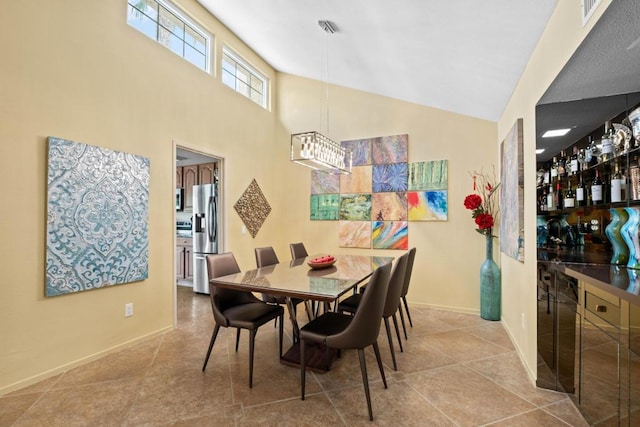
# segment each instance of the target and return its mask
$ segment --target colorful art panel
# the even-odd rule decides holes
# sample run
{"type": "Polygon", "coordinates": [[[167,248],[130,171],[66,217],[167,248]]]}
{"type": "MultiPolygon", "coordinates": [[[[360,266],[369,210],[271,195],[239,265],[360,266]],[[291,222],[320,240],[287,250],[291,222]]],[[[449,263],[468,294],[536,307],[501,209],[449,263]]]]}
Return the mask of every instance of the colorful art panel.
{"type": "Polygon", "coordinates": [[[501,202],[500,217],[500,251],[519,261],[524,263],[524,175],[523,152],[523,119],[518,119],[501,144],[501,153],[502,161],[500,195],[501,202]]]}
{"type": "Polygon", "coordinates": [[[372,247],[375,249],[387,249],[408,250],[408,223],[405,221],[374,221],[372,224],[372,247]]]}
{"type": "Polygon", "coordinates": [[[363,139],[359,140],[342,141],[341,145],[352,152],[352,166],[371,165],[372,163],[372,152],[371,154],[372,146],[372,139],[363,139]]]}
{"type": "Polygon", "coordinates": [[[406,193],[402,192],[394,192],[392,193],[376,193],[372,194],[372,219],[379,221],[407,221],[407,202],[406,193]]]}
{"type": "Polygon", "coordinates": [[[311,181],[311,194],[336,194],[340,192],[340,175],[317,170],[312,170],[311,181]]]}
{"type": "Polygon", "coordinates": [[[371,222],[367,221],[339,221],[339,247],[358,248],[371,248],[371,222]]]}
{"type": "Polygon", "coordinates": [[[385,137],[375,138],[372,143],[372,160],[374,165],[377,164],[408,163],[408,134],[403,135],[387,136],[385,137]]]}
{"type": "Polygon", "coordinates": [[[310,220],[338,220],[339,218],[340,194],[327,194],[325,195],[311,195],[310,202],[310,220]]]}
{"type": "Polygon", "coordinates": [[[408,167],[408,190],[411,191],[436,190],[446,190],[448,187],[448,160],[440,160],[438,161],[433,161],[410,163],[408,167]]]}
{"type": "Polygon", "coordinates": [[[414,192],[407,192],[408,217],[409,221],[446,221],[448,218],[448,191],[444,190],[436,191],[414,192]]]}
{"type": "Polygon", "coordinates": [[[371,206],[372,198],[371,194],[342,194],[340,197],[340,202],[339,219],[349,221],[371,221],[371,206]]]}
{"type": "Polygon", "coordinates": [[[340,183],[340,193],[346,194],[363,193],[372,193],[372,166],[360,166],[352,168],[352,173],[339,175],[340,183]]]}
{"type": "Polygon", "coordinates": [[[46,296],[53,296],[143,280],[148,277],[148,226],[150,165],[149,158],[57,138],[48,137],[47,219],[46,236],[46,296]]]}
{"type": "Polygon", "coordinates": [[[398,163],[394,164],[373,165],[373,192],[399,192],[407,190],[407,163],[398,163]]]}
{"type": "Polygon", "coordinates": [[[250,233],[252,237],[255,237],[271,211],[271,207],[254,178],[250,184],[235,204],[234,208],[250,233]]]}

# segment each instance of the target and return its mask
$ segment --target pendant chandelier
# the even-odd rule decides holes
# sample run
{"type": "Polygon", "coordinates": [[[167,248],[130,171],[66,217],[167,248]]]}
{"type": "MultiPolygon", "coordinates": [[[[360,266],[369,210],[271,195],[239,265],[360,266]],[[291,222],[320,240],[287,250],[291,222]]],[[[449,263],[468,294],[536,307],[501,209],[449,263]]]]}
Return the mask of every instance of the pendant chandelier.
{"type": "MultiPolygon", "coordinates": [[[[316,131],[310,131],[291,135],[290,160],[296,163],[318,170],[323,170],[330,173],[345,174],[350,174],[352,169],[352,155],[351,151],[344,148],[338,143],[316,131]]],[[[335,28],[331,22],[323,20],[317,22],[323,30],[327,33],[327,76],[328,74],[328,35],[335,33],[335,28]]],[[[328,127],[328,76],[325,84],[327,96],[327,129],[328,127]]]]}

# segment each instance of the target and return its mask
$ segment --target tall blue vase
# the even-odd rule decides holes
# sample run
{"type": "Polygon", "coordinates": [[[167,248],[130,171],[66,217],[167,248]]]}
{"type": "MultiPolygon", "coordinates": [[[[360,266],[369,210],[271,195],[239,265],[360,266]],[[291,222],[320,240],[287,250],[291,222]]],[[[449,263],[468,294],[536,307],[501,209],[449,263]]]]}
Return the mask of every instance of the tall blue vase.
{"type": "Polygon", "coordinates": [[[625,207],[624,210],[628,213],[629,217],[626,223],[621,227],[621,232],[623,239],[629,250],[629,258],[627,264],[628,268],[640,269],[640,252],[638,230],[640,223],[640,213],[636,208],[630,207],[625,207]]]}
{"type": "Polygon", "coordinates": [[[611,222],[606,226],[605,233],[612,245],[613,253],[610,263],[617,265],[627,265],[629,258],[629,249],[624,240],[621,233],[622,228],[628,220],[628,214],[623,208],[610,208],[611,218],[611,222]]]}
{"type": "Polygon", "coordinates": [[[490,233],[486,235],[486,258],[481,267],[480,272],[480,310],[481,318],[488,320],[500,320],[501,312],[501,275],[500,270],[497,265],[493,260],[493,238],[490,233]]]}

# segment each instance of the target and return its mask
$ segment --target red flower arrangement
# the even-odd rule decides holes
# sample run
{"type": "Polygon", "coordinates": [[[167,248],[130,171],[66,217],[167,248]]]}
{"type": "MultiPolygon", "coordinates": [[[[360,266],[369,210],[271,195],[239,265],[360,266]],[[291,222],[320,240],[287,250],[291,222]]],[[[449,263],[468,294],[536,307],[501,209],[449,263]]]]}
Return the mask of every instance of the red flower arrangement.
{"type": "Polygon", "coordinates": [[[495,223],[495,218],[497,214],[497,203],[494,203],[494,194],[500,184],[496,183],[495,174],[491,177],[481,172],[473,172],[473,177],[473,188],[478,194],[472,193],[465,197],[464,203],[465,208],[472,211],[472,216],[478,228],[475,230],[480,234],[492,236],[492,229],[495,223]]]}

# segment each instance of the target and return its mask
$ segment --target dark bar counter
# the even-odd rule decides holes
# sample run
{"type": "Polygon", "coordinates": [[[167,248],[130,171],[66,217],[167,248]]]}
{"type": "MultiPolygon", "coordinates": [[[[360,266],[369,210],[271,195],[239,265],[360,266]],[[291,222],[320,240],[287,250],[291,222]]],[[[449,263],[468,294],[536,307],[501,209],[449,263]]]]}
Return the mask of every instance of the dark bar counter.
{"type": "Polygon", "coordinates": [[[609,263],[611,255],[606,253],[590,251],[584,251],[577,249],[568,249],[538,248],[537,253],[538,263],[544,263],[547,268],[559,271],[567,275],[591,284],[605,291],[636,305],[640,305],[640,270],[628,268],[622,265],[613,265],[609,263]]]}

